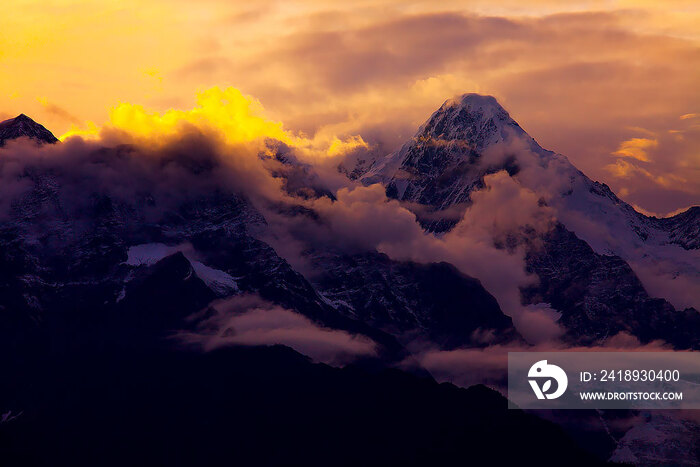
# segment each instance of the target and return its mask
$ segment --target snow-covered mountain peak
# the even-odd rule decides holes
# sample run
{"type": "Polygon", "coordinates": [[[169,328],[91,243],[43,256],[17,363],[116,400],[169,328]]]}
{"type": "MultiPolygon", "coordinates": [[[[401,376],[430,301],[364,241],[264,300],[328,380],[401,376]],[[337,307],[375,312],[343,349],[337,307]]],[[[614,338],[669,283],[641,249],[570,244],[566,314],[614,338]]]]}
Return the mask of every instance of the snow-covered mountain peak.
{"type": "Polygon", "coordinates": [[[446,100],[438,110],[438,112],[444,112],[450,109],[465,109],[470,112],[481,111],[485,113],[489,118],[497,115],[508,116],[508,114],[502,106],[500,105],[495,97],[488,95],[483,95],[475,93],[465,93],[460,96],[456,96],[450,99],[446,100]]]}
{"type": "Polygon", "coordinates": [[[494,97],[470,93],[446,101],[419,129],[413,138],[404,144],[400,150],[376,162],[361,179],[364,184],[383,183],[388,187],[387,192],[391,197],[432,206],[441,209],[451,205],[468,201],[470,192],[475,188],[479,188],[484,175],[504,168],[516,170],[510,157],[503,157],[498,162],[482,160],[485,151],[498,145],[508,146],[514,143],[520,148],[527,149],[543,160],[549,159],[554,154],[541,148],[510,116],[494,97]]]}
{"type": "Polygon", "coordinates": [[[483,189],[486,176],[504,170],[522,188],[532,192],[554,211],[558,222],[588,244],[597,255],[618,256],[629,263],[651,293],[672,300],[679,309],[698,305],[700,268],[700,251],[697,243],[698,215],[694,209],[670,219],[651,219],[635,211],[633,207],[621,200],[605,185],[591,180],[562,155],[544,149],[518,125],[493,97],[474,94],[466,94],[445,102],[398,151],[376,162],[360,179],[364,184],[383,183],[388,196],[423,208],[415,210],[424,228],[441,233],[450,229],[457,223],[453,207],[468,206],[472,203],[471,193],[483,189]]]}
{"type": "Polygon", "coordinates": [[[421,128],[416,136],[417,140],[428,138],[440,141],[462,141],[474,149],[479,150],[496,143],[508,139],[513,135],[522,136],[526,134],[494,97],[470,93],[444,101],[442,105],[421,128]]]}
{"type": "Polygon", "coordinates": [[[42,125],[36,122],[24,114],[17,115],[17,117],[0,122],[0,147],[8,140],[24,137],[28,137],[43,143],[55,143],[59,141],[53,134],[42,125]]]}

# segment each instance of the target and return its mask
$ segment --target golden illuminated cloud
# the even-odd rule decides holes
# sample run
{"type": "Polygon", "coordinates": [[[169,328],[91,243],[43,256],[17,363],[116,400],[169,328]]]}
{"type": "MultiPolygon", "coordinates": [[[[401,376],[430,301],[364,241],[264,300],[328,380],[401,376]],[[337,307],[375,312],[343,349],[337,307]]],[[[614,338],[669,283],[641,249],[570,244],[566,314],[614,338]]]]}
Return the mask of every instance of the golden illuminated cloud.
{"type": "MultiPolygon", "coordinates": [[[[136,138],[149,138],[173,136],[181,132],[184,125],[191,125],[204,130],[219,130],[226,141],[231,143],[252,141],[267,136],[290,144],[292,138],[283,129],[281,123],[268,120],[263,117],[262,105],[256,100],[248,96],[244,96],[238,89],[230,88],[222,89],[215,87],[198,94],[196,106],[190,111],[171,109],[161,113],[148,110],[142,106],[128,103],[119,104],[111,110],[108,127],[126,132],[136,138]]],[[[60,137],[62,140],[74,135],[89,137],[100,131],[96,125],[85,130],[75,127],[60,137]]]]}
{"type": "Polygon", "coordinates": [[[83,127],[76,125],[58,138],[64,140],[77,136],[86,139],[97,139],[104,136],[104,131],[122,133],[132,140],[152,143],[165,142],[192,127],[204,132],[217,134],[226,144],[237,144],[255,142],[263,142],[267,139],[273,139],[299,149],[302,155],[312,159],[322,157],[337,157],[357,148],[367,146],[360,136],[353,136],[343,139],[333,136],[329,137],[320,132],[311,138],[285,130],[282,123],[268,119],[260,102],[232,87],[225,88],[213,87],[197,94],[197,104],[190,110],[170,109],[164,112],[149,110],[140,105],[121,103],[111,109],[108,122],[102,125],[89,122],[83,127]]]}
{"type": "Polygon", "coordinates": [[[617,151],[613,152],[613,155],[621,157],[627,157],[636,159],[645,162],[649,162],[650,160],[647,151],[652,148],[658,147],[658,141],[654,139],[644,138],[632,138],[632,139],[622,142],[617,151]]]}

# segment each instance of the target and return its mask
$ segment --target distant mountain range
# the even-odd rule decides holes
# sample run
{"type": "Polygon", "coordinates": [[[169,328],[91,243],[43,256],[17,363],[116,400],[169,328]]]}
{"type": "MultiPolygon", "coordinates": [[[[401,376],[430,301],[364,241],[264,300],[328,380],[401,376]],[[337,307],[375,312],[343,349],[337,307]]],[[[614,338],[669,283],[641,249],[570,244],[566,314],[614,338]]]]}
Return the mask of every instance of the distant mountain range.
{"type": "MultiPolygon", "coordinates": [[[[264,228],[265,219],[239,192],[219,193],[188,199],[154,221],[145,221],[142,200],[116,200],[101,192],[86,193],[90,212],[71,213],[71,207],[62,205],[66,174],[33,170],[21,175],[34,187],[13,204],[12,219],[2,224],[4,243],[18,246],[5,251],[5,300],[19,316],[31,316],[57,305],[57,297],[42,297],[60,287],[89,289],[100,282],[102,294],[91,307],[118,306],[125,280],[144,267],[124,264],[129,249],[140,244],[193,244],[206,265],[239,278],[237,290],[209,286],[211,298],[244,292],[254,293],[333,327],[361,330],[382,341],[417,333],[445,348],[476,344],[470,336],[479,329],[493,329],[501,342],[521,338],[482,285],[448,265],[426,265],[395,261],[379,253],[346,253],[317,249],[309,254],[321,274],[305,278],[249,230],[264,228]],[[468,302],[471,313],[462,312],[468,302]]],[[[352,171],[366,184],[383,182],[389,197],[432,209],[428,218],[422,218],[424,211],[415,211],[426,230],[441,235],[458,222],[450,208],[469,207],[472,193],[484,186],[484,176],[504,170],[522,186],[542,195],[541,202],[555,209],[557,224],[534,239],[527,235],[511,240],[526,246],[526,268],[539,277],[539,283],[522,289],[523,304],[546,303],[562,314],[560,320],[572,342],[597,343],[623,330],[645,342],[660,338],[680,348],[697,347],[700,339],[700,316],[693,306],[678,310],[666,300],[651,296],[634,270],[650,263],[662,263],[677,276],[700,282],[698,231],[700,224],[700,208],[696,207],[668,219],[647,218],[614,195],[606,186],[588,179],[562,156],[540,148],[492,97],[469,94],[446,102],[399,151],[352,171]],[[555,189],[540,184],[557,176],[555,189]]],[[[24,115],[0,123],[0,144],[23,135],[45,144],[58,142],[50,132],[24,115]]],[[[97,163],[111,165],[110,158],[129,157],[122,148],[104,148],[97,163]]],[[[278,159],[286,166],[299,167],[297,160],[279,154],[278,159]]],[[[63,291],[63,298],[72,304],[75,298],[63,291]]],[[[334,196],[316,190],[316,196],[334,196]]]]}

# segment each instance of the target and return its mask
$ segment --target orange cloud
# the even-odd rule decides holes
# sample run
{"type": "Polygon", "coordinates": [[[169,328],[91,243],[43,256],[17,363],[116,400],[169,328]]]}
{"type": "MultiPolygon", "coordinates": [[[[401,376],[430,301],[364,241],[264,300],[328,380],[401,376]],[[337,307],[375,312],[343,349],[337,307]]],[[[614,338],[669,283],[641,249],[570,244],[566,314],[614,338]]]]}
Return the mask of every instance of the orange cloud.
{"type": "Polygon", "coordinates": [[[658,142],[656,139],[638,138],[633,138],[621,143],[617,151],[613,152],[612,154],[619,157],[627,157],[639,160],[645,162],[650,162],[648,150],[658,147],[658,142]]]}
{"type": "Polygon", "coordinates": [[[610,173],[619,178],[628,179],[635,175],[641,175],[650,180],[666,188],[677,188],[688,182],[688,180],[676,174],[668,174],[656,175],[647,170],[632,164],[622,159],[618,159],[615,163],[607,165],[606,168],[610,173]]]}

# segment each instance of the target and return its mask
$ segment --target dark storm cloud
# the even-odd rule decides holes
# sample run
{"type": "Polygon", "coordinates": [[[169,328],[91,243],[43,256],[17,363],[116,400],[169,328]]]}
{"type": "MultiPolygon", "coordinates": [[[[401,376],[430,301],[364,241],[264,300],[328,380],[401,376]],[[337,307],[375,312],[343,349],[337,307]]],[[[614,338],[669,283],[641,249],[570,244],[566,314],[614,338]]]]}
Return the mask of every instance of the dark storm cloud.
{"type": "Polygon", "coordinates": [[[357,30],[301,33],[288,38],[284,45],[271,53],[265,60],[288,62],[293,61],[294,65],[309,78],[340,92],[352,91],[367,86],[375,86],[380,82],[390,80],[403,81],[443,71],[449,62],[494,40],[495,33],[502,40],[517,38],[523,31],[522,26],[515,22],[500,18],[473,17],[456,14],[433,14],[401,18],[357,30]]]}

